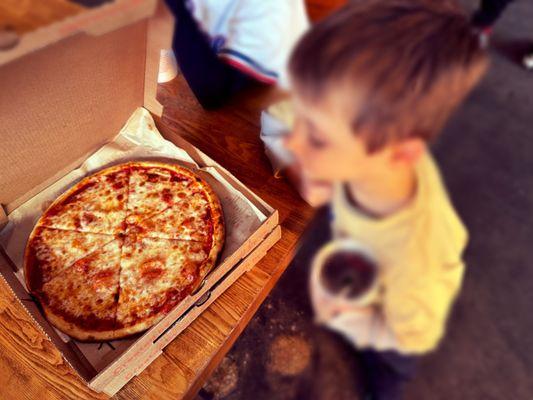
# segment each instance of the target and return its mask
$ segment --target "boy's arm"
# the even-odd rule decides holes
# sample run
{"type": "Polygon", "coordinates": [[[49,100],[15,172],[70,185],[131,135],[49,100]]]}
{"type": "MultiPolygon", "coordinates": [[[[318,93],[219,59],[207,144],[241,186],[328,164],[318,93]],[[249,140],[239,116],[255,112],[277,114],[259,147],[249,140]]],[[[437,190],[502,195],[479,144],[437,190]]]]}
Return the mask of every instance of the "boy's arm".
{"type": "Polygon", "coordinates": [[[165,0],[176,17],[176,25],[173,40],[173,47],[179,66],[191,89],[203,107],[209,109],[223,105],[230,97],[252,81],[248,75],[230,66],[225,62],[214,52],[208,39],[185,6],[185,0],[165,0]]]}
{"type": "Polygon", "coordinates": [[[372,348],[379,351],[395,350],[407,354],[423,354],[435,349],[444,333],[447,318],[460,284],[463,266],[461,262],[448,267],[444,277],[436,279],[427,278],[419,281],[408,280],[388,289],[381,307],[367,307],[348,310],[333,318],[326,315],[327,325],[343,334],[360,348],[372,348]]]}
{"type": "Polygon", "coordinates": [[[460,286],[464,266],[462,262],[445,266],[445,271],[441,271],[441,276],[430,276],[411,281],[404,281],[397,286],[391,287],[385,295],[385,299],[383,307],[383,317],[385,325],[389,328],[394,337],[399,349],[407,353],[424,353],[432,350],[437,346],[445,331],[447,318],[460,286]]]}

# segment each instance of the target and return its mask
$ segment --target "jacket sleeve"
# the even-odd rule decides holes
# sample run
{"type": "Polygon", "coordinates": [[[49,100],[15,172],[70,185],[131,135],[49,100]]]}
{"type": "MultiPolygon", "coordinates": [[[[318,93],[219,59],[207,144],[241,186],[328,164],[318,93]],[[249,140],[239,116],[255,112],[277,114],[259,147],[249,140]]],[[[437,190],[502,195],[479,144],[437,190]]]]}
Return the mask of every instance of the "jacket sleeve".
{"type": "Polygon", "coordinates": [[[226,63],[212,49],[208,38],[200,28],[186,7],[184,0],[165,0],[169,7],[176,17],[176,25],[173,40],[173,48],[181,71],[195,96],[203,107],[209,109],[221,106],[225,103],[236,93],[253,81],[248,75],[226,63]]]}

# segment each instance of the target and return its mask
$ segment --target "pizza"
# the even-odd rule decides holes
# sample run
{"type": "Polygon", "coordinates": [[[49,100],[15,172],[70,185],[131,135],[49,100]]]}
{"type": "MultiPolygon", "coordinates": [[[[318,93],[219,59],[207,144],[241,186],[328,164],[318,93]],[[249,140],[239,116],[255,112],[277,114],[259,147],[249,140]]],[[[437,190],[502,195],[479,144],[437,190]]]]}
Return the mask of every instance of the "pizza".
{"type": "Polygon", "coordinates": [[[29,291],[39,302],[48,320],[61,331],[80,341],[98,341],[122,338],[145,330],[158,322],[180,302],[197,288],[215,264],[224,242],[224,225],[222,209],[216,194],[206,182],[190,170],[180,166],[153,162],[132,162],[105,169],[80,181],[50,205],[37,222],[28,240],[24,260],[25,281],[29,291]]]}

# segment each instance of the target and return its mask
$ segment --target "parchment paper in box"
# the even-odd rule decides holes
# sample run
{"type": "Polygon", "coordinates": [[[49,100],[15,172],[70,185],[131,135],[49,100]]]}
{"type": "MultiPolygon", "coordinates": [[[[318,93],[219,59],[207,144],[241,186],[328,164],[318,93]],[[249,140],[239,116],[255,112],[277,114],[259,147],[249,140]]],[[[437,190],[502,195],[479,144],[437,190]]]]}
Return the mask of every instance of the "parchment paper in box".
{"type": "MultiPolygon", "coordinates": [[[[243,244],[246,240],[261,224],[267,217],[224,178],[214,167],[200,168],[185,151],[163,138],[156,128],[150,113],[143,108],[138,108],[115,138],[86,159],[80,167],[72,171],[20,206],[8,215],[8,223],[0,233],[0,244],[17,268],[16,275],[25,287],[23,272],[23,256],[27,240],[37,220],[52,202],[68,188],[83,178],[103,168],[133,160],[153,160],[180,164],[196,171],[210,184],[219,197],[223,209],[226,228],[226,239],[220,262],[230,255],[243,244]]],[[[56,331],[65,342],[71,342],[85,357],[98,372],[132,344],[135,338],[110,342],[102,344],[77,342],[61,332],[56,331]]]]}

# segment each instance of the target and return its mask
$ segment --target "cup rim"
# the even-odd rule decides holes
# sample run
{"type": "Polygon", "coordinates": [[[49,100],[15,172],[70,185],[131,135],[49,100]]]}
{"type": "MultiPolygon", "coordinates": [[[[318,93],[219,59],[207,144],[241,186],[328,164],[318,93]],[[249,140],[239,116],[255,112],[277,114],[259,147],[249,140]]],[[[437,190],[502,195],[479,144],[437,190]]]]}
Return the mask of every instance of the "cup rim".
{"type": "Polygon", "coordinates": [[[311,275],[310,284],[315,288],[319,288],[322,296],[341,302],[346,305],[350,306],[363,306],[368,304],[377,292],[378,288],[377,265],[375,257],[369,249],[356,240],[349,238],[344,238],[340,239],[334,239],[325,244],[314,256],[311,263],[311,275]],[[325,265],[325,261],[333,254],[339,251],[344,251],[356,253],[363,256],[368,259],[373,266],[375,271],[374,278],[370,285],[358,296],[351,298],[333,293],[320,282],[320,275],[325,265]]]}

